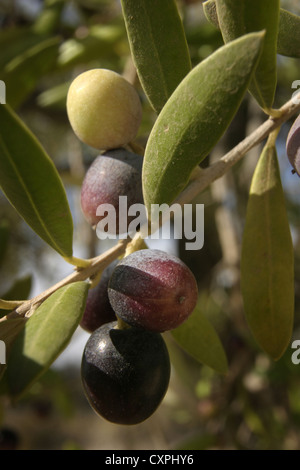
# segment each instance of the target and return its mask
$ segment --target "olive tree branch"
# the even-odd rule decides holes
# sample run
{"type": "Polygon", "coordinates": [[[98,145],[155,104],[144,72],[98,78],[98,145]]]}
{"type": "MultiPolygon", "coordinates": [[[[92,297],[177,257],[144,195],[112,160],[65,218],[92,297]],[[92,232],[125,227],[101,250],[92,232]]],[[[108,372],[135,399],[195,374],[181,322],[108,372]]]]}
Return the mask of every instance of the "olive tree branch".
{"type": "Polygon", "coordinates": [[[226,154],[218,161],[207,168],[203,169],[199,167],[193,172],[191,181],[174,202],[182,205],[192,200],[213,182],[224,175],[233,166],[244,157],[248,151],[268,137],[269,134],[280,126],[294,115],[298,111],[300,111],[300,93],[294,97],[283,105],[279,110],[279,117],[270,117],[254,131],[226,154]]]}
{"type": "MultiPolygon", "coordinates": [[[[282,124],[300,110],[300,93],[286,103],[278,110],[279,117],[271,117],[262,124],[252,133],[231,150],[218,161],[205,169],[196,168],[192,174],[192,179],[186,188],[178,197],[175,201],[181,205],[190,201],[214,181],[222,176],[235,164],[252,148],[257,145],[282,124]]],[[[132,240],[129,236],[127,239],[119,241],[117,245],[108,250],[104,253],[83,263],[81,267],[77,266],[77,270],[37,296],[27,301],[19,303],[14,303],[15,309],[5,316],[0,319],[0,323],[9,319],[26,316],[28,318],[33,313],[35,308],[39,305],[58,289],[70,283],[91,279],[104,269],[119,256],[129,253],[144,246],[139,232],[132,240]]]]}
{"type": "Polygon", "coordinates": [[[89,265],[86,267],[78,269],[45,291],[33,298],[23,303],[8,314],[0,319],[0,323],[9,319],[25,316],[30,317],[34,310],[34,306],[37,306],[45,300],[58,289],[73,282],[84,281],[96,275],[98,271],[104,269],[119,256],[124,254],[127,246],[131,240],[129,237],[120,241],[113,247],[97,257],[91,259],[89,265]]]}

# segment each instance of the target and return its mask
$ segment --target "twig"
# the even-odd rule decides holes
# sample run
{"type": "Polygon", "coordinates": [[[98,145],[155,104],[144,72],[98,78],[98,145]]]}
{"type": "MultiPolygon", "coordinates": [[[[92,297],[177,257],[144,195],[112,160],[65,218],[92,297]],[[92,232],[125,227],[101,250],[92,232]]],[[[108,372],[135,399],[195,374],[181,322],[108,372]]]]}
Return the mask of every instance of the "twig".
{"type": "Polygon", "coordinates": [[[104,269],[113,261],[124,253],[128,244],[131,240],[128,238],[124,240],[121,240],[118,244],[97,257],[93,258],[90,262],[89,266],[81,269],[74,272],[39,295],[27,301],[5,316],[0,319],[0,323],[9,319],[15,318],[26,315],[26,313],[32,311],[32,307],[36,304],[39,304],[45,300],[58,289],[68,284],[79,281],[85,281],[100,270],[104,269]]]}
{"type": "Polygon", "coordinates": [[[198,173],[190,182],[183,192],[178,197],[174,202],[183,205],[183,204],[191,201],[214,181],[221,177],[245,155],[248,151],[268,137],[269,134],[294,115],[298,111],[300,111],[300,93],[280,107],[280,116],[277,118],[269,118],[253,132],[226,154],[217,162],[205,169],[198,171],[198,173]]]}
{"type": "MultiPolygon", "coordinates": [[[[189,184],[183,192],[179,196],[175,202],[182,205],[190,201],[214,181],[222,176],[252,148],[257,145],[269,135],[274,130],[300,110],[300,93],[282,106],[279,111],[280,116],[276,118],[270,118],[266,121],[247,137],[218,161],[206,169],[201,169],[197,168],[193,173],[192,178],[189,184]]],[[[0,319],[0,323],[9,319],[25,316],[30,316],[30,312],[34,312],[34,306],[38,305],[42,302],[58,289],[68,284],[79,281],[84,281],[91,277],[101,270],[105,269],[112,261],[126,252],[127,246],[131,240],[129,236],[127,239],[121,241],[115,246],[101,255],[90,260],[88,266],[80,268],[47,290],[30,300],[24,302],[7,315],[0,319]]]]}

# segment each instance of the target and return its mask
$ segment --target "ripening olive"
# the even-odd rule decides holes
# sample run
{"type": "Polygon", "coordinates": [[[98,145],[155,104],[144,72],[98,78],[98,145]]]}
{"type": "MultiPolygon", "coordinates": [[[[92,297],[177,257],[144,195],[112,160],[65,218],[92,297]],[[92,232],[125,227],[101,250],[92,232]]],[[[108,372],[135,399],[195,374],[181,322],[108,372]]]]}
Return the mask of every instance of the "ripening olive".
{"type": "Polygon", "coordinates": [[[118,317],[130,325],[158,332],[174,329],[187,319],[194,309],[197,303],[198,291],[197,283],[193,274],[187,266],[178,258],[159,250],[145,249],[132,253],[120,261],[114,270],[109,281],[108,293],[110,302],[118,317]]]}
{"type": "MultiPolygon", "coordinates": [[[[95,226],[99,222],[106,217],[107,213],[104,210],[102,215],[97,215],[97,210],[99,206],[106,204],[112,205],[115,210],[116,216],[116,227],[111,229],[107,228],[108,232],[120,233],[120,225],[119,208],[120,196],[127,196],[126,206],[130,206],[136,203],[143,204],[142,183],[142,178],[141,176],[143,160],[141,156],[128,151],[123,148],[119,148],[105,152],[106,153],[97,157],[89,168],[85,176],[81,189],[81,205],[84,216],[91,226],[95,226]]],[[[125,233],[133,217],[127,217],[127,211],[121,213],[121,217],[124,217],[125,233]]]]}

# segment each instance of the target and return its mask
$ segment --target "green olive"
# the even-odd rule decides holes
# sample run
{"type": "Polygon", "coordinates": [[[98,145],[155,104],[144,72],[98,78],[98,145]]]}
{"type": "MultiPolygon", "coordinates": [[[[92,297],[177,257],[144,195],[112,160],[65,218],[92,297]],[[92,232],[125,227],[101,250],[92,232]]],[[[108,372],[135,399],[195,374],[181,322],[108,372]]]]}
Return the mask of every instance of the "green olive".
{"type": "Polygon", "coordinates": [[[69,120],[74,132],[81,141],[90,146],[100,150],[111,149],[125,145],[135,139],[141,123],[142,115],[142,108],[139,96],[136,90],[129,82],[116,72],[105,69],[92,69],[81,74],[74,79],[69,88],[67,98],[67,111],[69,120]]]}

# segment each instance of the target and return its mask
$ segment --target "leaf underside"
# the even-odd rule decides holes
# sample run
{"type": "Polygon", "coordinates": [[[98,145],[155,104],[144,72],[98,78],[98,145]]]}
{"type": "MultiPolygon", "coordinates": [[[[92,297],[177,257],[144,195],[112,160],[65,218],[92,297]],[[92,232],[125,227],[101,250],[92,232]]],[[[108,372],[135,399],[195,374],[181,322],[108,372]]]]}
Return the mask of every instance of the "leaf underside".
{"type": "Polygon", "coordinates": [[[254,174],[251,186],[243,238],[241,261],[241,285],[245,312],[247,321],[255,339],[263,350],[276,360],[281,357],[289,343],[292,333],[294,310],[294,261],[293,248],[278,165],[276,150],[273,146],[267,144],[262,153],[254,174]]]}

